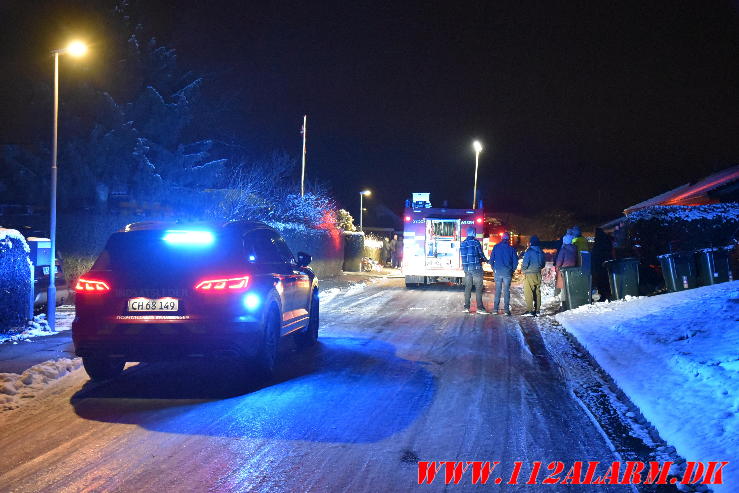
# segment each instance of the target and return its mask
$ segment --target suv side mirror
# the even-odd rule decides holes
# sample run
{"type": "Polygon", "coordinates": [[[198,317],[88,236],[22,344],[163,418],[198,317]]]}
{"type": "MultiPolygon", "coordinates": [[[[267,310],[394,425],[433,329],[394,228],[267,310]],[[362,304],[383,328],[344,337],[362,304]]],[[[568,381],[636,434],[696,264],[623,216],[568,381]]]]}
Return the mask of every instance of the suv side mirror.
{"type": "Polygon", "coordinates": [[[311,263],[312,259],[311,255],[308,254],[304,252],[298,252],[297,255],[297,262],[298,266],[302,267],[306,267],[307,266],[311,263]]]}

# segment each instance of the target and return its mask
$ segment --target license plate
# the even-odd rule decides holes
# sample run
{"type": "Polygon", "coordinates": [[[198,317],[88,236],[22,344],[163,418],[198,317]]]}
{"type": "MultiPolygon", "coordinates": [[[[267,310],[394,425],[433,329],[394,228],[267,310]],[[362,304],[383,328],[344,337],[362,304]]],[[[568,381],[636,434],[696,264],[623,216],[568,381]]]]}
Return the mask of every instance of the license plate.
{"type": "Polygon", "coordinates": [[[176,312],[179,308],[179,300],[174,298],[166,298],[152,299],[140,297],[136,298],[128,299],[128,312],[176,312]]]}

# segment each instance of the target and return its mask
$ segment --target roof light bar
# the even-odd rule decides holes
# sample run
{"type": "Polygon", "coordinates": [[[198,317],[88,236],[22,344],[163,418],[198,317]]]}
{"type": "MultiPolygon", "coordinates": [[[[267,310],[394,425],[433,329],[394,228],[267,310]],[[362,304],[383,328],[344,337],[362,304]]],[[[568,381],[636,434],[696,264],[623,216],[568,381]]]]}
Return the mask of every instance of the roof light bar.
{"type": "Polygon", "coordinates": [[[213,244],[215,240],[214,234],[209,231],[195,230],[167,230],[163,238],[164,241],[172,245],[203,246],[209,246],[213,244]]]}

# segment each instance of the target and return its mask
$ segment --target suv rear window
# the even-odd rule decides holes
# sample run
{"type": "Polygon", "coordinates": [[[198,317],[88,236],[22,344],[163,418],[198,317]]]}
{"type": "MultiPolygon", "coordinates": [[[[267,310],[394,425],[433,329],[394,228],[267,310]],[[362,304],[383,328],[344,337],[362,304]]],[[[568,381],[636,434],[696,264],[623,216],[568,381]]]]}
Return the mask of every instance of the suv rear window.
{"type": "Polygon", "coordinates": [[[212,232],[214,240],[211,244],[187,243],[188,242],[172,243],[165,241],[166,231],[158,230],[146,230],[114,233],[109,239],[104,250],[93,265],[93,270],[110,270],[120,272],[139,272],[151,274],[182,271],[197,271],[231,263],[244,259],[243,245],[238,236],[230,232],[212,232]]]}

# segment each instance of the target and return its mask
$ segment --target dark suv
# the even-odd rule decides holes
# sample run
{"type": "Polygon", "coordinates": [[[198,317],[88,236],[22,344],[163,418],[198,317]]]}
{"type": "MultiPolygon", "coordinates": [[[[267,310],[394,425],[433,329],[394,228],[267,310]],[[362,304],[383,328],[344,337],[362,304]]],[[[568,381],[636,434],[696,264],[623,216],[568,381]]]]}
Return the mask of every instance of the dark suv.
{"type": "Polygon", "coordinates": [[[82,357],[85,368],[92,380],[111,378],[119,374],[127,361],[149,361],[196,356],[202,357],[225,356],[238,358],[263,377],[269,377],[274,371],[280,337],[294,335],[298,346],[311,346],[317,342],[319,321],[318,282],[309,266],[311,255],[300,252],[296,260],[283,239],[275,230],[261,223],[238,221],[219,225],[191,225],[160,223],[135,223],[112,235],[90,271],[81,277],[76,284],[76,317],[71,328],[77,355],[82,357]]]}

